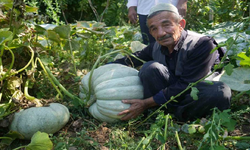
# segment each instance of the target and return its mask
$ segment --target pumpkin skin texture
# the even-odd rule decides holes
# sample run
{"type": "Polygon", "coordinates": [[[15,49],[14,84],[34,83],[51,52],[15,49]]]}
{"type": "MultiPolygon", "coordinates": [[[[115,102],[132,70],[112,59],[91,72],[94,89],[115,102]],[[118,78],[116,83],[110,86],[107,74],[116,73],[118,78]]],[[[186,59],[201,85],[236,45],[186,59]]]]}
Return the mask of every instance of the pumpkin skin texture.
{"type": "Polygon", "coordinates": [[[39,107],[33,107],[23,110],[19,112],[15,113],[14,118],[10,126],[10,130],[15,131],[16,131],[22,135],[23,135],[25,139],[31,139],[34,133],[38,132],[36,131],[45,132],[49,134],[52,134],[60,130],[69,120],[70,115],[69,112],[68,108],[61,104],[57,103],[50,103],[49,106],[39,107]]]}
{"type": "Polygon", "coordinates": [[[90,90],[91,95],[89,100],[87,100],[91,106],[89,107],[89,111],[92,116],[98,120],[110,123],[119,121],[122,116],[118,116],[118,113],[129,108],[131,104],[126,104],[122,103],[122,99],[143,99],[143,87],[140,80],[138,76],[138,71],[133,68],[119,64],[109,64],[100,67],[94,70],[90,83],[91,83],[91,89],[89,89],[90,72],[83,77],[81,81],[79,97],[83,99],[87,98],[90,90]]]}

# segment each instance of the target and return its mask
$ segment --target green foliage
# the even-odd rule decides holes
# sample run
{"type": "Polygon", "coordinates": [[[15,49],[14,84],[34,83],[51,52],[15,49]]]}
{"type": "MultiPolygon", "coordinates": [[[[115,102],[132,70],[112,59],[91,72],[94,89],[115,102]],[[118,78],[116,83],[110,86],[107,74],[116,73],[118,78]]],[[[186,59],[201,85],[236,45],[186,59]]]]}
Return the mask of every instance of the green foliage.
{"type": "Polygon", "coordinates": [[[54,23],[59,25],[66,23],[66,24],[70,23],[74,23],[78,21],[92,21],[92,20],[105,22],[108,26],[120,25],[124,25],[125,22],[127,22],[127,14],[126,1],[122,1],[116,0],[115,1],[105,0],[59,0],[61,1],[55,0],[56,1],[48,0],[38,2],[37,0],[30,0],[26,2],[28,5],[39,8],[39,12],[40,18],[42,17],[41,21],[45,23],[54,23]]]}
{"type": "Polygon", "coordinates": [[[187,20],[187,24],[186,28],[191,30],[203,32],[215,25],[219,23],[231,21],[234,22],[241,22],[246,19],[244,18],[249,18],[249,3],[248,1],[238,0],[191,0],[193,1],[188,1],[188,6],[186,20],[187,20]]]}
{"type": "Polygon", "coordinates": [[[17,148],[13,149],[16,150],[26,147],[25,148],[28,150],[35,150],[33,149],[40,150],[51,150],[53,148],[53,144],[49,138],[48,134],[43,132],[37,131],[39,132],[37,132],[33,135],[31,139],[31,143],[26,146],[21,146],[17,148]]]}
{"type": "MultiPolygon", "coordinates": [[[[93,149],[107,148],[112,149],[180,149],[223,149],[245,149],[249,147],[249,138],[241,136],[232,136],[235,129],[240,129],[242,124],[249,124],[249,120],[246,116],[250,113],[248,105],[250,92],[245,90],[240,93],[233,89],[232,110],[221,111],[213,110],[213,116],[186,123],[178,122],[170,114],[166,115],[163,111],[158,110],[148,114],[149,118],[145,121],[143,117],[127,123],[106,125],[102,124],[91,117],[82,105],[82,100],[77,99],[80,79],[97,63],[101,65],[140,49],[146,45],[140,45],[141,36],[138,27],[126,26],[112,26],[126,24],[127,20],[127,9],[124,1],[115,0],[111,2],[92,0],[92,5],[96,10],[99,18],[94,13],[87,0],[38,1],[34,0],[26,1],[25,10],[21,9],[24,5],[13,7],[12,1],[3,0],[0,7],[4,17],[0,17],[0,114],[1,138],[0,149],[12,149],[21,145],[28,145],[14,139],[20,136],[16,133],[5,133],[9,131],[3,126],[3,122],[9,119],[10,114],[32,103],[29,98],[36,98],[45,103],[59,100],[71,108],[72,122],[66,126],[64,131],[50,136],[55,149],[68,149],[72,148],[93,149]],[[99,140],[100,135],[105,135],[105,142],[99,140]],[[49,20],[38,19],[43,15],[49,20]],[[29,12],[39,13],[31,17],[29,12]],[[102,22],[92,21],[102,18],[102,22]],[[107,130],[106,134],[101,133],[105,128],[107,130]],[[39,25],[39,23],[52,23],[56,23],[39,25]],[[117,51],[122,52],[117,55],[117,51]],[[134,42],[131,40],[139,40],[134,42]]],[[[188,2],[187,29],[195,30],[214,37],[220,45],[225,47],[229,58],[228,65],[220,64],[218,68],[223,67],[229,77],[230,82],[235,81],[235,69],[243,66],[249,71],[250,42],[249,37],[250,32],[248,10],[249,4],[245,1],[235,1],[195,0],[188,2]]],[[[48,135],[36,137],[30,144],[30,148],[40,143],[51,148],[51,144],[48,135]]],[[[236,79],[240,77],[246,85],[249,85],[248,71],[238,74],[236,79]]],[[[198,92],[192,83],[188,88],[193,89],[191,94],[196,100],[198,92]]],[[[239,88],[239,84],[233,86],[239,88]]],[[[161,109],[167,109],[164,105],[161,109]]],[[[171,100],[176,99],[172,96],[171,100]]]]}

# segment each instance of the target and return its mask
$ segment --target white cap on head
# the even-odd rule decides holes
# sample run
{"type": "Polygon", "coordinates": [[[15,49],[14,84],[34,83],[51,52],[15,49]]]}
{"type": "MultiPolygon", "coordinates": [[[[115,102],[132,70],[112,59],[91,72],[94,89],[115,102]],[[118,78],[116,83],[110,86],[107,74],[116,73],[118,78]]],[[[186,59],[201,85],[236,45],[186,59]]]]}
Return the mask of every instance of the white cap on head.
{"type": "Polygon", "coordinates": [[[148,15],[149,16],[154,13],[160,11],[170,11],[178,15],[179,15],[178,9],[173,5],[169,3],[160,3],[156,5],[151,8],[150,11],[148,15]]]}

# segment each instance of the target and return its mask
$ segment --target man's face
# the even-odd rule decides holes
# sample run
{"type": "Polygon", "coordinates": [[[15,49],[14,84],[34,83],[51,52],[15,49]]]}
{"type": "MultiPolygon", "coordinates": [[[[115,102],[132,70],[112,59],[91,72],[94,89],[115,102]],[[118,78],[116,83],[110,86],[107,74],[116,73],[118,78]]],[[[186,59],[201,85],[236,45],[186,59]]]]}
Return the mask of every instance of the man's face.
{"type": "Polygon", "coordinates": [[[149,29],[150,34],[153,36],[160,45],[173,48],[179,39],[181,35],[181,32],[183,29],[181,25],[182,24],[176,23],[173,13],[166,11],[164,11],[156,15],[149,19],[148,20],[147,22],[149,29]]]}

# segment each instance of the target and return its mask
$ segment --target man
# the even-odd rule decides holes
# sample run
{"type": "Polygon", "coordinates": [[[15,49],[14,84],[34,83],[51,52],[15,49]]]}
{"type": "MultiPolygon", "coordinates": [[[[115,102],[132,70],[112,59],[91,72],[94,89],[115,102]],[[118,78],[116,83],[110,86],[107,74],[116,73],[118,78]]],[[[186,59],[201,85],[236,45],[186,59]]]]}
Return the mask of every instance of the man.
{"type": "MultiPolygon", "coordinates": [[[[213,66],[219,63],[223,53],[222,48],[219,48],[211,54],[211,52],[217,45],[216,41],[211,37],[205,36],[189,31],[184,30],[186,22],[179,14],[177,8],[171,4],[159,4],[151,8],[151,9],[147,19],[147,23],[150,33],[156,40],[156,42],[148,46],[141,51],[134,53],[135,56],[147,62],[143,64],[139,60],[132,57],[119,59],[114,62],[126,65],[137,66],[143,65],[139,72],[139,76],[142,82],[144,89],[144,98],[146,99],[123,100],[123,103],[131,104],[130,108],[118,114],[119,115],[125,115],[121,120],[128,120],[136,117],[142,113],[147,109],[164,104],[172,97],[183,91],[191,83],[195,82],[209,74],[213,70],[213,66]]],[[[205,82],[199,82],[196,87],[199,91],[198,96],[199,100],[194,100],[190,95],[190,91],[186,92],[176,99],[179,102],[170,102],[167,106],[167,110],[173,112],[176,118],[182,121],[190,120],[205,116],[211,113],[211,109],[216,107],[222,110],[230,108],[231,91],[228,86],[221,82],[214,82],[212,85],[205,82]]]]}
{"type": "Polygon", "coordinates": [[[153,6],[159,3],[170,3],[176,6],[178,10],[180,15],[184,17],[186,15],[187,7],[187,0],[128,0],[127,6],[128,8],[128,17],[130,21],[132,24],[136,24],[137,22],[137,14],[139,17],[139,22],[143,40],[143,43],[147,45],[148,44],[154,42],[155,40],[149,33],[146,23],[147,16],[152,6],[153,6]]]}

